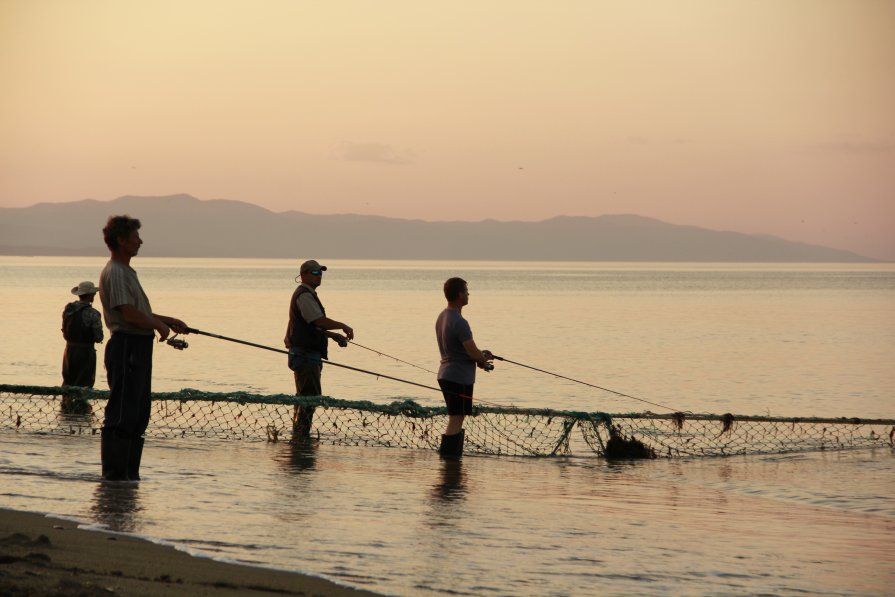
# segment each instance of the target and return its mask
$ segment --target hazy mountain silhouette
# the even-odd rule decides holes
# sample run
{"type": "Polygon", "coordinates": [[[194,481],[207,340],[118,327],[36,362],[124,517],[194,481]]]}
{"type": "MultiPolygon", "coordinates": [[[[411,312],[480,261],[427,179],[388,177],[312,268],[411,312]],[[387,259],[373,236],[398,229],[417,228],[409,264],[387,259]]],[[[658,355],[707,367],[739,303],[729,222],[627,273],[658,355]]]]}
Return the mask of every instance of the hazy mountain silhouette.
{"type": "Polygon", "coordinates": [[[0,208],[0,255],[108,255],[100,233],[109,215],[127,214],[142,221],[141,235],[147,243],[140,255],[174,257],[238,257],[301,258],[319,256],[330,258],[644,261],[865,262],[876,261],[848,251],[789,241],[780,238],[668,224],[654,219],[632,215],[608,215],[597,217],[558,217],[538,222],[499,221],[463,222],[433,222],[358,215],[313,215],[295,211],[276,213],[251,204],[229,200],[199,200],[187,194],[162,197],[125,196],[108,202],[89,200],[66,203],[43,203],[25,208],[0,208]]]}

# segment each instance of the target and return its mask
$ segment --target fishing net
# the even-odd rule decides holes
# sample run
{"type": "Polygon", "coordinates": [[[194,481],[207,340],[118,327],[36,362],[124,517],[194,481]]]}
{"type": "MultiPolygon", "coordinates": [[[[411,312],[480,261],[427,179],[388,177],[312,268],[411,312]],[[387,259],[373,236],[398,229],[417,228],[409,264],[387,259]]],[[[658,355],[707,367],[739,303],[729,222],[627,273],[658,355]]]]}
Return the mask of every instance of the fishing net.
{"type": "MultiPolygon", "coordinates": [[[[565,455],[580,452],[615,458],[686,457],[851,449],[895,446],[895,419],[850,419],[786,418],[699,414],[605,413],[477,406],[465,422],[465,453],[535,456],[565,455]]],[[[422,406],[408,399],[385,405],[362,401],[347,401],[330,398],[238,393],[209,393],[186,389],[179,392],[153,394],[152,418],[146,436],[156,438],[197,438],[256,441],[291,441],[296,435],[296,413],[313,413],[308,431],[311,438],[320,442],[344,445],[437,449],[447,421],[446,409],[422,406]]],[[[79,435],[99,435],[108,392],[80,388],[0,385],[0,430],[79,435]]]]}

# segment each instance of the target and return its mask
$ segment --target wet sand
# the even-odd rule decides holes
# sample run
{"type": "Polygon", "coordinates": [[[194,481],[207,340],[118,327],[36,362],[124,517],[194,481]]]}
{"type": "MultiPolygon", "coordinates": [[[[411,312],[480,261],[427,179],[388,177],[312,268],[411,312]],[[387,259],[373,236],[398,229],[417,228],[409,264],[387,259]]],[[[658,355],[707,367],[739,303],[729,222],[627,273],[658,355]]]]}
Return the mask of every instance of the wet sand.
{"type": "Polygon", "coordinates": [[[64,595],[74,597],[101,595],[161,596],[256,596],[285,595],[349,597],[378,595],[371,592],[344,587],[327,580],[305,575],[231,564],[191,556],[173,548],[130,537],[105,532],[80,529],[76,523],[36,514],[0,509],[0,594],[21,597],[64,595]]]}

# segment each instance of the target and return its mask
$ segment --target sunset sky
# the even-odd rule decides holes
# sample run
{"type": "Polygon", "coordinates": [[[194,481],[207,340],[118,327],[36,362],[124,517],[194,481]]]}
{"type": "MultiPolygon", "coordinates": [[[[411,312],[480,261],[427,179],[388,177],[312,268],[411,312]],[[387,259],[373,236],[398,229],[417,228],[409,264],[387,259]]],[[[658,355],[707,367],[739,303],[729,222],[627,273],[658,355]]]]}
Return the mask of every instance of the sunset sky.
{"type": "Polygon", "coordinates": [[[237,199],[278,211],[369,214],[431,220],[539,220],[558,215],[639,214],[678,224],[775,235],[895,261],[895,3],[891,0],[792,0],[382,1],[220,0],[136,1],[0,0],[0,207],[142,195],[190,194],[202,199],[237,199]]]}

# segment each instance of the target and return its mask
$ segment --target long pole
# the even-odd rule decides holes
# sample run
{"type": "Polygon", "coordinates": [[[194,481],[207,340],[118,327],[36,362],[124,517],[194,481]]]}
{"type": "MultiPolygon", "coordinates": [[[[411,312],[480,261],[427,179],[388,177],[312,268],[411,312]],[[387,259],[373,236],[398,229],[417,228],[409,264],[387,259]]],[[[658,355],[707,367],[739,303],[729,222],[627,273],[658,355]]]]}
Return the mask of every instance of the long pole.
{"type": "Polygon", "coordinates": [[[667,406],[653,402],[634,396],[626,394],[590,383],[565,376],[554,372],[548,371],[529,365],[521,363],[496,355],[492,354],[493,358],[505,362],[546,374],[559,378],[567,380],[621,396],[643,402],[655,406],[672,411],[678,410],[667,406]]]}
{"type": "MultiPolygon", "coordinates": [[[[319,362],[334,366],[383,378],[439,392],[442,389],[387,375],[326,360],[319,362]]],[[[242,340],[208,332],[193,328],[187,328],[187,332],[211,337],[250,346],[284,354],[289,354],[287,350],[275,348],[242,340]]],[[[461,397],[467,398],[471,397],[461,395],[461,397]]]]}

